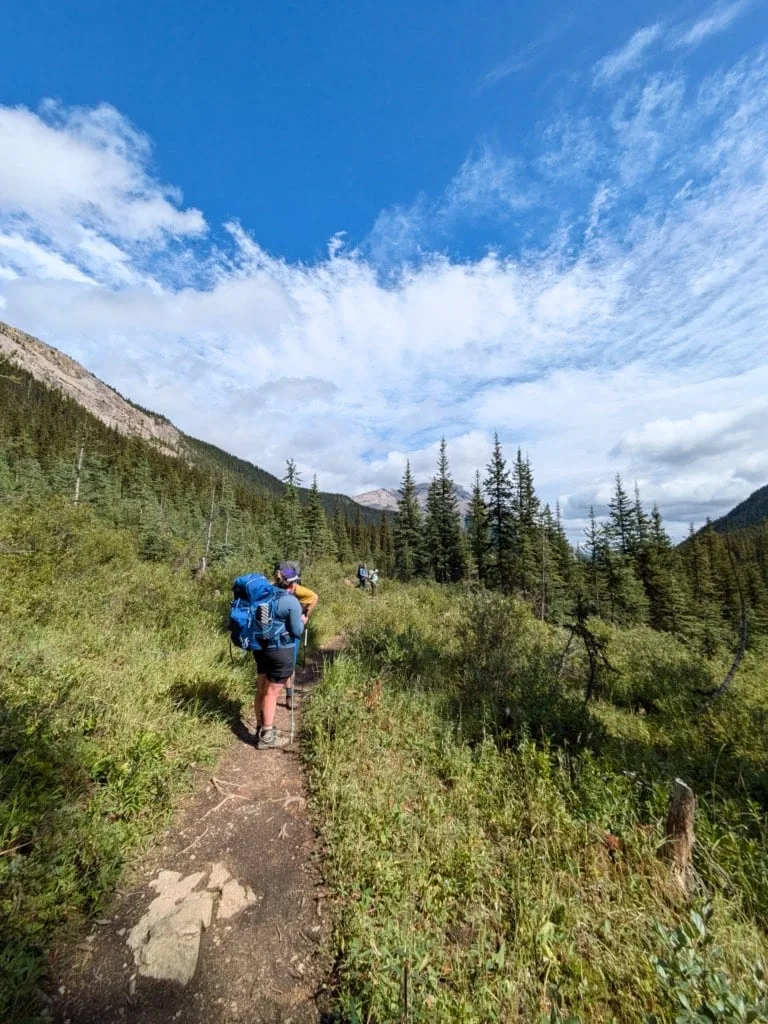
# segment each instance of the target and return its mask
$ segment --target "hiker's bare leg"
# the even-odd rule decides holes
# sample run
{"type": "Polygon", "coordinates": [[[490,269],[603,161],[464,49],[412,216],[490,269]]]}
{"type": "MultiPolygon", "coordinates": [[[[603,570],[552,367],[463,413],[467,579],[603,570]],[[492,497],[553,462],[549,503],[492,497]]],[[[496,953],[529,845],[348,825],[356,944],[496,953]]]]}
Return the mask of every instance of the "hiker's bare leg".
{"type": "Polygon", "coordinates": [[[284,684],[281,682],[273,683],[273,682],[266,683],[261,703],[261,723],[264,728],[270,728],[273,726],[278,698],[284,684]]]}
{"type": "Polygon", "coordinates": [[[266,675],[258,675],[257,690],[254,702],[254,711],[256,722],[257,731],[263,725],[262,716],[262,707],[263,697],[266,690],[266,675]]]}

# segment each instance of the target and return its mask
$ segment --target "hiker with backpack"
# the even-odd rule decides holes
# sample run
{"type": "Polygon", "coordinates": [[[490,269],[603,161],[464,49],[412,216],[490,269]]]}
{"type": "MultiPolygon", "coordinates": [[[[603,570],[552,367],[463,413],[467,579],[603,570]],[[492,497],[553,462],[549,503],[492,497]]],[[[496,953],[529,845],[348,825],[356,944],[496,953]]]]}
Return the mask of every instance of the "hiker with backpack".
{"type": "Polygon", "coordinates": [[[278,697],[284,685],[293,678],[297,642],[304,632],[305,622],[301,607],[295,593],[297,577],[293,568],[286,565],[276,572],[274,585],[261,573],[239,577],[234,583],[229,625],[232,642],[246,651],[252,649],[256,661],[258,680],[255,707],[257,726],[257,749],[269,749],[285,745],[289,741],[279,739],[274,722],[278,697]]]}
{"type": "Polygon", "coordinates": [[[373,568],[368,575],[368,581],[370,586],[371,592],[372,597],[375,597],[376,589],[379,582],[379,574],[377,569],[373,568]]]}
{"type": "Polygon", "coordinates": [[[293,683],[298,650],[307,620],[296,592],[299,584],[299,577],[294,566],[284,563],[277,569],[274,579],[275,585],[282,593],[275,602],[274,617],[286,625],[284,645],[254,652],[258,675],[258,683],[255,705],[257,724],[257,749],[270,749],[281,745],[274,722],[278,697],[284,685],[290,696],[290,704],[293,704],[293,683]]]}
{"type": "Polygon", "coordinates": [[[360,563],[357,571],[358,585],[361,589],[365,590],[366,586],[366,582],[368,577],[368,573],[366,567],[364,563],[360,563]]]}

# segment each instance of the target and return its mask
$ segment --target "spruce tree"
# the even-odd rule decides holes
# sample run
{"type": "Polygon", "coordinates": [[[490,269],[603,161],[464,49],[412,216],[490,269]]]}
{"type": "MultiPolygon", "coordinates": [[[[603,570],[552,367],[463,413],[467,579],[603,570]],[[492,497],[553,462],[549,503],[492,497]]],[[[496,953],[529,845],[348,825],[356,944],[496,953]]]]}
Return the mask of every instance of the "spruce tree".
{"type": "Polygon", "coordinates": [[[483,584],[488,583],[489,569],[489,536],[488,515],[482,492],[479,471],[476,471],[471,497],[468,516],[468,539],[469,551],[474,571],[479,582],[483,584]]]}
{"type": "Polygon", "coordinates": [[[367,536],[362,521],[362,511],[359,505],[357,506],[355,518],[351,528],[351,543],[355,557],[365,562],[369,556],[369,548],[367,536]]]}
{"type": "Polygon", "coordinates": [[[287,462],[286,474],[283,479],[285,490],[280,501],[278,521],[280,533],[279,546],[282,557],[301,561],[306,557],[309,547],[309,537],[299,497],[298,488],[300,484],[300,479],[295,462],[290,458],[287,462]]]}
{"type": "Polygon", "coordinates": [[[620,474],[616,473],[614,494],[609,503],[609,522],[610,536],[617,546],[621,554],[625,556],[629,554],[632,546],[634,517],[632,504],[623,484],[620,474]]]}
{"type": "Polygon", "coordinates": [[[445,437],[440,444],[438,463],[438,472],[431,482],[428,491],[425,529],[426,549],[429,565],[436,581],[440,583],[457,582],[463,578],[465,570],[461,518],[453,481],[450,475],[445,437]]]}
{"type": "MultiPolygon", "coordinates": [[[[634,500],[631,519],[631,534],[630,551],[634,556],[646,548],[651,538],[651,521],[646,513],[641,500],[638,485],[635,481],[634,490],[634,500]]],[[[658,513],[658,508],[654,507],[658,513]]]]}
{"type": "Polygon", "coordinates": [[[424,573],[423,519],[416,497],[415,483],[411,471],[409,462],[407,462],[400,491],[400,495],[394,529],[395,574],[400,580],[408,581],[424,573]]]}
{"type": "Polygon", "coordinates": [[[391,575],[393,571],[394,561],[394,546],[393,535],[389,517],[386,512],[382,511],[378,532],[379,541],[378,568],[383,575],[391,575]]]}
{"type": "Polygon", "coordinates": [[[308,494],[307,504],[305,510],[305,519],[308,536],[308,556],[311,561],[329,557],[336,557],[336,547],[332,533],[329,526],[318,488],[316,475],[313,475],[313,482],[308,494]]]}
{"type": "Polygon", "coordinates": [[[564,621],[572,607],[574,595],[572,591],[574,557],[563,527],[558,504],[555,515],[546,504],[540,516],[540,566],[541,580],[537,596],[537,605],[541,617],[556,622],[564,621]]]}
{"type": "Polygon", "coordinates": [[[587,587],[587,600],[598,616],[603,615],[606,589],[604,578],[605,572],[606,555],[608,544],[605,532],[597,521],[593,506],[589,508],[589,524],[585,531],[585,553],[587,561],[586,581],[587,587]]]}
{"type": "Polygon", "coordinates": [[[489,577],[493,584],[504,591],[509,591],[513,584],[513,564],[515,548],[515,524],[512,509],[513,491],[509,473],[498,435],[494,435],[494,446],[484,483],[488,520],[490,544],[489,577]]]}
{"type": "Polygon", "coordinates": [[[348,526],[346,518],[338,503],[335,501],[332,519],[332,532],[336,550],[339,561],[343,564],[351,560],[353,556],[348,533],[348,526]]]}
{"type": "Polygon", "coordinates": [[[536,604],[540,605],[540,595],[536,596],[541,586],[541,564],[544,554],[539,518],[540,504],[534,488],[532,471],[529,460],[523,456],[519,447],[512,473],[512,485],[513,489],[511,505],[516,537],[514,557],[514,583],[523,593],[533,597],[536,604]]]}

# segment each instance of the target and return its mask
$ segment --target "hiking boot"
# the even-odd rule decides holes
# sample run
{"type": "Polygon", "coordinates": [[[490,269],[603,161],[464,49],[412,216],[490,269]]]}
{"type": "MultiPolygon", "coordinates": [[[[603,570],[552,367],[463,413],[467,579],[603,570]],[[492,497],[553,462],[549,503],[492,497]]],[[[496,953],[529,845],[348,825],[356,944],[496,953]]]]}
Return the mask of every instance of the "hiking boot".
{"type": "Polygon", "coordinates": [[[294,704],[294,692],[293,688],[286,688],[286,708],[289,710],[293,710],[295,705],[294,704]]]}
{"type": "Polygon", "coordinates": [[[274,724],[272,727],[262,727],[259,732],[258,738],[256,744],[256,749],[272,749],[287,746],[290,740],[286,737],[280,736],[274,724]]]}

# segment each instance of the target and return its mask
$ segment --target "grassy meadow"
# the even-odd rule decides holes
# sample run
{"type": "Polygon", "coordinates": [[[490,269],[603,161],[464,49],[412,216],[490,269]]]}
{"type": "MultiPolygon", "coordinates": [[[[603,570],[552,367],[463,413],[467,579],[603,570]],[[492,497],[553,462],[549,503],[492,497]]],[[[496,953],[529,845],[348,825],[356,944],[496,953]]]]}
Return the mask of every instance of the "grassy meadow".
{"type": "MultiPolygon", "coordinates": [[[[306,576],[322,597],[312,632],[317,643],[343,630],[348,644],[306,705],[304,749],[333,915],[338,1022],[495,1021],[676,1022],[768,1020],[762,966],[768,952],[767,699],[766,651],[750,650],[731,690],[713,702],[703,697],[726,673],[728,654],[708,660],[668,634],[592,622],[605,652],[589,704],[584,702],[587,656],[564,629],[539,622],[520,601],[465,588],[385,582],[374,600],[347,583],[330,563],[306,576]],[[695,894],[682,900],[658,854],[670,784],[679,775],[698,793],[695,894]]],[[[55,501],[42,507],[6,506],[0,522],[0,1021],[35,1020],[35,992],[57,939],[98,911],[137,852],[159,833],[199,766],[213,762],[252,687],[251,664],[230,662],[223,628],[232,577],[243,567],[221,562],[200,584],[186,568],[142,560],[135,535],[102,524],[91,511],[55,501]]]]}
{"type": "Polygon", "coordinates": [[[376,598],[339,587],[320,613],[318,625],[346,624],[350,648],[329,670],[307,713],[305,747],[330,884],[336,896],[335,933],[339,1021],[487,1021],[680,1022],[768,1020],[767,992],[761,973],[768,951],[768,880],[765,652],[751,651],[731,691],[710,704],[701,694],[721,680],[729,659],[706,660],[677,641],[643,627],[620,630],[600,624],[607,663],[597,680],[595,699],[585,706],[586,657],[563,631],[541,623],[519,602],[468,590],[388,584],[376,598]],[[682,900],[659,856],[670,783],[679,775],[698,793],[695,894],[682,900]]]}
{"type": "Polygon", "coordinates": [[[211,762],[229,735],[228,722],[239,713],[241,699],[251,691],[251,675],[231,665],[221,629],[226,596],[215,597],[215,578],[200,586],[187,572],[140,560],[134,536],[102,525],[89,510],[55,502],[39,509],[5,508],[0,525],[0,959],[0,1021],[31,1020],[35,1003],[35,987],[45,972],[47,955],[65,920],[75,929],[113,891],[125,861],[167,823],[169,813],[199,764],[211,762]]]}

